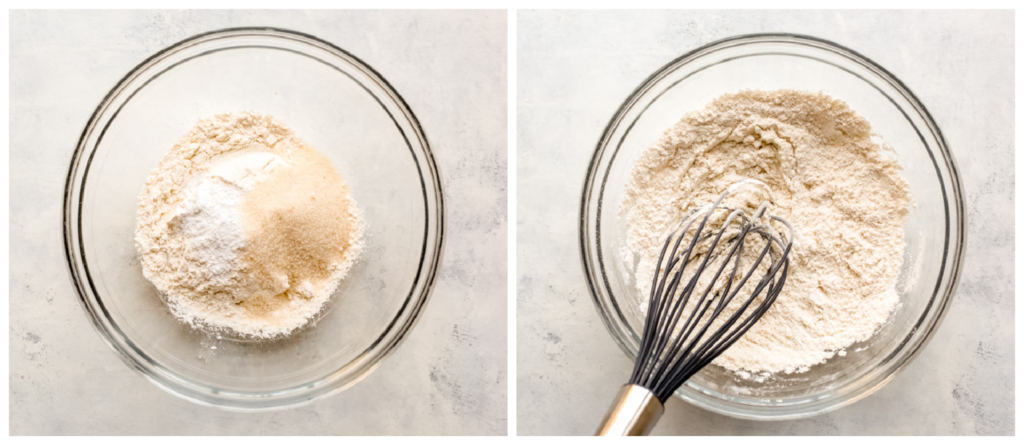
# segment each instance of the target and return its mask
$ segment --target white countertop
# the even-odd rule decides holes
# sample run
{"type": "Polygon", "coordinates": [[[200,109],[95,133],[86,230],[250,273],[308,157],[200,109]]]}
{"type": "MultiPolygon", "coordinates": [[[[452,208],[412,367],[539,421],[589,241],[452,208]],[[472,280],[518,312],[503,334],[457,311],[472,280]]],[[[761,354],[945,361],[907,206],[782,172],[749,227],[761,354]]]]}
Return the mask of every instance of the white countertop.
{"type": "Polygon", "coordinates": [[[878,392],[848,407],[805,420],[769,422],[739,420],[708,412],[673,398],[653,434],[729,435],[858,434],[1014,434],[1014,161],[1014,21],[1012,12],[710,11],[518,11],[517,16],[517,144],[517,332],[517,417],[519,434],[592,434],[620,385],[627,381],[632,365],[604,328],[586,287],[580,263],[577,228],[580,196],[586,169],[602,130],[624,99],[651,73],[685,52],[712,41],[734,35],[759,32],[785,32],[806,34],[831,40],[859,52],[893,72],[920,98],[942,129],[961,171],[968,209],[968,246],[959,289],[938,333],[915,361],[878,392]]]}
{"type": "Polygon", "coordinates": [[[212,435],[223,434],[314,435],[347,434],[505,434],[507,405],[507,196],[507,17],[504,11],[453,12],[449,11],[172,11],[10,11],[10,53],[10,433],[16,435],[169,434],[212,435]],[[235,413],[200,406],[165,393],[124,364],[92,328],[72,288],[64,262],[61,233],[62,192],[72,152],[93,110],[122,76],[147,57],[176,42],[202,32],[238,26],[273,26],[309,33],[344,48],[372,65],[401,93],[421,121],[434,150],[444,182],[447,204],[447,243],[439,279],[422,317],[404,344],[364,381],[341,393],[299,408],[260,414],[235,413]]]}

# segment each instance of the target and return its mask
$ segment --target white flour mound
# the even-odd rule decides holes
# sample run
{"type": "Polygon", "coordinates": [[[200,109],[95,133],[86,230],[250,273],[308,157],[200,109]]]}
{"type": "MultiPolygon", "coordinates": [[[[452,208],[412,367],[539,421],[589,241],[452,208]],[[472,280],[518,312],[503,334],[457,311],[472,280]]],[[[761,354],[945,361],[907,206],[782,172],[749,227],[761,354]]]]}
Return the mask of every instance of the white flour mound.
{"type": "MultiPolygon", "coordinates": [[[[836,355],[855,342],[867,340],[885,323],[900,301],[895,289],[904,251],[903,226],[910,203],[909,189],[892,149],[874,141],[870,125],[843,102],[821,94],[789,90],[748,91],[722,96],[701,110],[687,114],[636,160],[620,209],[627,219],[627,258],[636,254],[635,282],[641,296],[647,297],[662,244],[659,237],[689,209],[711,201],[731,184],[743,178],[754,178],[768,185],[776,202],[772,213],[788,220],[796,230],[789,277],[778,300],[758,323],[713,363],[745,375],[753,373],[801,372],[836,355]]],[[[645,312],[648,301],[639,302],[645,312]]]]}
{"type": "MultiPolygon", "coordinates": [[[[345,200],[329,200],[326,193],[312,193],[307,200],[315,204],[318,197],[326,200],[322,205],[341,205],[346,217],[325,225],[346,239],[343,247],[329,246],[335,253],[332,263],[304,275],[277,275],[268,280],[261,264],[253,264],[254,253],[251,228],[264,229],[261,223],[246,222],[246,196],[277,175],[293,173],[301,164],[295,159],[309,159],[311,149],[296,139],[290,130],[269,116],[250,112],[219,115],[212,119],[202,121],[172,147],[156,169],[151,172],[140,198],[135,239],[145,277],[152,282],[165,298],[175,316],[191,325],[218,332],[227,330],[250,337],[267,338],[285,335],[304,325],[321,309],[360,253],[362,229],[360,216],[343,183],[323,183],[345,200]],[[280,285],[268,286],[267,282],[276,280],[280,285]]],[[[303,231],[316,235],[325,224],[322,219],[314,222],[304,221],[303,231]]],[[[287,232],[290,214],[286,210],[276,212],[287,232]]],[[[288,203],[291,209],[308,210],[307,203],[293,201],[288,203]]],[[[287,261],[290,252],[281,251],[287,261]]]]}

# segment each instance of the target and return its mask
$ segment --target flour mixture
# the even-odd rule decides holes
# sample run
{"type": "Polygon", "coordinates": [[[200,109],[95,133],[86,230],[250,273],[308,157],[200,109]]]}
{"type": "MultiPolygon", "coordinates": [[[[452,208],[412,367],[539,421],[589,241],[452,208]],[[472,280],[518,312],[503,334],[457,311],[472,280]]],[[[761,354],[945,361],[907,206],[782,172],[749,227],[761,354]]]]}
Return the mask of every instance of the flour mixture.
{"type": "Polygon", "coordinates": [[[173,146],[149,177],[140,198],[135,239],[145,275],[165,297],[175,316],[189,324],[215,331],[229,330],[250,337],[267,338],[285,335],[306,324],[323,307],[360,253],[362,229],[360,214],[344,182],[327,158],[295,137],[292,131],[269,116],[245,111],[202,121],[173,146]]]}
{"type": "MultiPolygon", "coordinates": [[[[775,202],[772,213],[791,222],[796,230],[790,273],[781,295],[764,317],[714,363],[744,375],[803,371],[868,338],[881,327],[900,302],[895,289],[904,251],[903,228],[910,201],[909,188],[902,176],[894,152],[873,136],[869,123],[842,102],[825,95],[791,90],[747,91],[719,97],[702,110],[687,114],[636,160],[621,207],[628,223],[627,246],[638,259],[635,274],[639,295],[647,297],[662,244],[660,236],[690,208],[712,201],[729,185],[744,178],[754,178],[768,185],[775,202]]],[[[646,311],[646,300],[639,303],[646,311]]]]}

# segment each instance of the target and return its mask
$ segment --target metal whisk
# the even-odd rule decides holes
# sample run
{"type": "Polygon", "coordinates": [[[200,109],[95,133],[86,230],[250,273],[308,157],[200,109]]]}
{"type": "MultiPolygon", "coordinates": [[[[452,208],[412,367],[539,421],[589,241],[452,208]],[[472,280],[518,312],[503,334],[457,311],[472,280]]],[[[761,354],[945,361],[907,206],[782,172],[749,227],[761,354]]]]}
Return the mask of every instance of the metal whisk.
{"type": "Polygon", "coordinates": [[[669,233],[660,254],[651,289],[647,314],[641,342],[630,381],[620,389],[615,402],[598,430],[597,435],[646,435],[664,412],[663,404],[683,383],[729,348],[759,320],[775,301],[782,289],[789,270],[789,255],[794,235],[793,227],[782,218],[766,215],[769,203],[765,200],[753,214],[721,204],[726,197],[748,187],[760,186],[767,190],[767,185],[752,179],[746,179],[732,185],[713,202],[689,212],[669,233]],[[788,228],[788,236],[777,234],[770,221],[776,221],[788,228]],[[743,256],[744,251],[753,245],[755,255],[743,256]]]}

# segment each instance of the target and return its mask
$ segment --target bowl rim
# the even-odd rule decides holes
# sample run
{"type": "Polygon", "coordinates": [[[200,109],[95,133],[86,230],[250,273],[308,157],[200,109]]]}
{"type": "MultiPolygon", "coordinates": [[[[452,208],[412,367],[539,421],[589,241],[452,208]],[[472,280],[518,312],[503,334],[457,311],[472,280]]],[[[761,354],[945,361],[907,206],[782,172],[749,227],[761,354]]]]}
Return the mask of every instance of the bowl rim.
{"type": "MultiPolygon", "coordinates": [[[[686,383],[675,392],[676,396],[696,406],[733,417],[754,420],[788,420],[814,416],[851,404],[873,393],[890,381],[918,356],[928,343],[945,316],[959,283],[966,246],[966,217],[962,183],[959,170],[940,129],[926,108],[901,80],[870,58],[835,42],[812,36],[792,33],[751,33],[732,36],[710,42],[685,53],[657,69],[637,86],[623,101],[605,127],[595,147],[582,188],[578,231],[581,263],[591,298],[603,323],[620,348],[632,361],[636,353],[626,339],[604,300],[608,300],[620,318],[624,316],[615,298],[603,296],[602,285],[611,293],[603,262],[599,228],[608,171],[619,148],[607,146],[622,120],[636,102],[664,76],[692,61],[738,42],[795,44],[820,50],[828,49],[866,68],[907,100],[925,123],[927,128],[915,129],[920,136],[921,130],[930,131],[949,177],[948,184],[952,197],[948,195],[942,172],[937,171],[944,201],[946,243],[935,290],[919,321],[929,318],[924,335],[889,373],[876,381],[857,389],[858,393],[824,404],[829,398],[809,401],[810,410],[790,406],[752,405],[711,396],[705,390],[689,387],[686,383]],[[614,148],[604,172],[599,172],[605,152],[608,148],[614,148]],[[951,215],[954,219],[955,233],[951,233],[951,215]],[[729,409],[734,404],[743,410],[729,409]],[[598,183],[601,189],[594,196],[598,183]],[[955,207],[951,214],[950,204],[955,207]]],[[[939,170],[939,163],[930,152],[935,169],[939,170]]],[[[888,357],[902,352],[902,347],[888,357]]]]}
{"type": "MultiPolygon", "coordinates": [[[[424,129],[406,101],[378,71],[362,59],[332,43],[307,33],[277,27],[256,26],[223,28],[196,34],[164,47],[130,69],[103,98],[94,110],[80,136],[72,155],[63,193],[62,234],[66,269],[79,300],[94,328],[104,341],[128,366],[141,374],[148,380],[173,395],[198,404],[234,411],[263,411],[300,406],[347,389],[367,376],[403,342],[417,322],[432,293],[443,258],[445,242],[446,212],[442,177],[424,129]],[[418,170],[424,206],[423,246],[419,249],[419,265],[408,294],[382,334],[350,362],[312,381],[285,389],[262,393],[227,391],[192,382],[167,369],[157,372],[150,367],[161,367],[117,328],[92,281],[85,257],[85,243],[81,235],[84,190],[88,183],[88,171],[103,134],[132,96],[152,80],[182,63],[205,53],[182,60],[161,71],[140,86],[133,85],[140,74],[182,49],[211,42],[212,38],[229,39],[255,37],[286,40],[329,53],[335,59],[359,70],[392,100],[392,107],[401,113],[400,118],[381,103],[404,138],[418,170]],[[107,113],[119,95],[131,90],[127,99],[108,117],[107,113]],[[89,142],[101,121],[104,125],[95,143],[89,142]],[[407,134],[398,123],[400,119],[409,126],[413,134],[407,134]],[[118,334],[111,333],[111,327],[117,329],[118,334]]],[[[351,78],[380,103],[381,99],[350,74],[332,66],[341,73],[351,78]]],[[[321,62],[326,62],[308,54],[298,53],[321,62]]]]}

